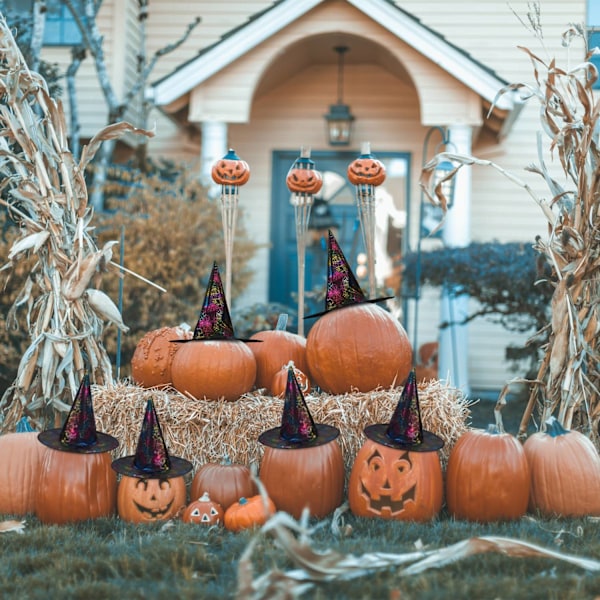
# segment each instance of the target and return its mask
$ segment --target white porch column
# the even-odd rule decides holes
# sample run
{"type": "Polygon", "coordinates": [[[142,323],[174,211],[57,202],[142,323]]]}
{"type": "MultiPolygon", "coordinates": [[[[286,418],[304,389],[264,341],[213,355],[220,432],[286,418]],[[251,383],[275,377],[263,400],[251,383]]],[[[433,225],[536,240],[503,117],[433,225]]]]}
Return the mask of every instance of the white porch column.
{"type": "Polygon", "coordinates": [[[217,188],[212,179],[211,172],[213,164],[227,153],[227,123],[218,121],[206,121],[202,123],[202,133],[200,179],[202,184],[208,188],[213,194],[217,188]]]}
{"type": "MultiPolygon", "coordinates": [[[[439,377],[466,394],[470,392],[468,373],[468,333],[467,326],[454,324],[440,330],[439,369],[439,377]]],[[[466,247],[470,242],[471,186],[471,169],[463,168],[455,176],[455,185],[454,202],[447,214],[442,234],[443,243],[448,247],[466,247]]],[[[461,322],[468,314],[469,297],[465,296],[454,297],[451,288],[442,291],[441,310],[441,322],[461,322]]],[[[472,146],[472,126],[456,124],[449,127],[449,138],[457,153],[470,155],[472,146]]]]}

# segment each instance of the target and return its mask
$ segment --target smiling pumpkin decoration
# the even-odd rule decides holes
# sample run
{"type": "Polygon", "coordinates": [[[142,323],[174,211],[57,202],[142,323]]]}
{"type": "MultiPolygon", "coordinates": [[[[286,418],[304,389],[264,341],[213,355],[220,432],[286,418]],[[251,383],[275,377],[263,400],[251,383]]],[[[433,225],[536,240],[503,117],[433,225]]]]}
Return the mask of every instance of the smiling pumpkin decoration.
{"type": "Polygon", "coordinates": [[[366,427],[364,432],[368,439],[358,452],[351,471],[348,488],[349,505],[352,512],[358,516],[398,520],[429,521],[439,513],[443,498],[443,479],[441,465],[437,451],[444,445],[443,440],[431,432],[422,429],[415,373],[414,368],[409,376],[395,411],[389,424],[377,424],[366,427]]]}
{"type": "Polygon", "coordinates": [[[176,516],[186,503],[186,487],[184,477],[192,468],[192,463],[182,458],[169,456],[153,401],[148,399],[136,453],[135,455],[123,457],[113,461],[112,468],[122,475],[117,492],[117,509],[120,519],[135,523],[143,523],[167,520],[176,516]]]}

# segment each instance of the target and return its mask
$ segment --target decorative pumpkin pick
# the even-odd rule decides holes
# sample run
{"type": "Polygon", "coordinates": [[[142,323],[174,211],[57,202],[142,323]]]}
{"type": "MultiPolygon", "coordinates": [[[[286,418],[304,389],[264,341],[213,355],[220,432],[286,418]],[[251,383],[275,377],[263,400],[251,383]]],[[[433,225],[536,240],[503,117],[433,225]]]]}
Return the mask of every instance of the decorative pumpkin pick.
{"type": "Polygon", "coordinates": [[[398,385],[406,379],[412,367],[412,348],[406,332],[398,320],[386,310],[373,304],[389,298],[366,299],[333,233],[329,230],[328,251],[328,276],[324,312],[313,314],[308,317],[321,317],[312,327],[307,337],[306,351],[309,373],[312,382],[328,393],[339,394],[350,392],[355,388],[363,393],[379,387],[398,385]]]}
{"type": "Polygon", "coordinates": [[[347,174],[351,183],[356,186],[356,196],[362,234],[367,254],[369,286],[370,295],[374,296],[376,292],[375,269],[375,250],[374,245],[375,239],[375,187],[380,185],[385,181],[386,173],[384,165],[371,154],[369,141],[362,144],[361,153],[348,167],[347,174]]]}
{"type": "Polygon", "coordinates": [[[150,397],[147,403],[137,447],[135,455],[122,457],[113,461],[112,468],[122,475],[118,486],[117,507],[119,516],[124,520],[136,523],[152,522],[172,518],[186,505],[186,489],[184,477],[192,468],[192,463],[183,458],[170,456],[167,449],[153,401],[150,397]]]}
{"type": "Polygon", "coordinates": [[[339,435],[339,429],[325,424],[315,424],[307,406],[294,373],[293,367],[289,367],[281,426],[263,432],[258,439],[265,447],[259,473],[259,477],[278,509],[286,512],[299,519],[304,509],[308,508],[312,516],[320,518],[326,516],[341,504],[344,485],[344,464],[341,449],[336,439],[339,435]]]}
{"type": "Polygon", "coordinates": [[[110,467],[112,458],[110,452],[118,447],[118,440],[110,435],[97,431],[94,416],[89,375],[85,372],[72,406],[63,427],[44,431],[38,434],[39,441],[47,447],[41,460],[41,467],[35,504],[36,515],[42,522],[57,524],[110,516],[114,514],[116,506],[116,476],[110,467]]]}
{"type": "Polygon", "coordinates": [[[545,431],[537,432],[528,437],[523,446],[531,474],[531,486],[529,504],[529,510],[538,511],[545,516],[553,517],[557,516],[566,517],[600,516],[600,456],[592,441],[582,433],[564,428],[556,418],[552,416],[544,422],[545,431]]]}
{"type": "Polygon", "coordinates": [[[256,363],[253,353],[244,342],[258,342],[258,340],[243,340],[235,336],[217,264],[214,263],[207,288],[202,309],[191,339],[171,340],[182,345],[175,355],[171,367],[172,385],[183,394],[190,394],[194,397],[216,400],[222,397],[226,400],[233,401],[251,390],[256,378],[256,363]]]}
{"type": "Polygon", "coordinates": [[[221,523],[223,519],[224,513],[223,507],[217,502],[212,500],[207,492],[204,492],[202,496],[197,499],[192,501],[185,509],[182,515],[182,521],[186,523],[195,523],[207,525],[212,525],[221,523]]]}
{"type": "Polygon", "coordinates": [[[304,297],[305,275],[305,259],[306,237],[312,204],[314,200],[313,196],[321,189],[323,182],[321,173],[314,169],[314,162],[310,158],[310,149],[302,148],[300,156],[293,164],[286,177],[286,184],[292,193],[291,202],[294,207],[295,214],[298,272],[298,335],[304,335],[304,297]]]}
{"type": "Polygon", "coordinates": [[[348,488],[348,498],[351,511],[358,516],[400,520],[428,521],[438,514],[442,506],[443,494],[443,481],[441,465],[437,451],[444,445],[443,440],[431,432],[424,430],[422,426],[415,373],[412,369],[389,424],[376,424],[367,426],[364,430],[367,439],[357,454],[351,471],[348,488]]]}
{"type": "Polygon", "coordinates": [[[250,176],[250,170],[248,164],[237,156],[234,150],[230,149],[227,154],[213,165],[211,173],[214,182],[221,185],[221,194],[222,220],[225,246],[226,268],[225,295],[228,301],[231,302],[232,262],[233,244],[237,218],[239,198],[239,187],[247,182],[250,176]]]}

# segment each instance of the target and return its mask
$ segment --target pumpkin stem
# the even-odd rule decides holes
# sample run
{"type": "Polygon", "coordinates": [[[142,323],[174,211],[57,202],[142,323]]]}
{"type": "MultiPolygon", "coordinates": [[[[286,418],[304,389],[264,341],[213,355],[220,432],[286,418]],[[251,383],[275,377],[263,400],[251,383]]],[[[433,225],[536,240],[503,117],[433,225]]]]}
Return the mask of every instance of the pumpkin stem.
{"type": "Polygon", "coordinates": [[[488,424],[486,431],[486,433],[490,434],[491,435],[496,435],[504,433],[504,431],[500,430],[500,429],[497,424],[488,424]]]}
{"type": "Polygon", "coordinates": [[[238,502],[240,505],[244,505],[248,503],[248,501],[245,497],[241,497],[238,502]]]}
{"type": "Polygon", "coordinates": [[[199,497],[198,501],[203,502],[210,502],[209,492],[205,491],[204,492],[200,498],[199,497]]]}
{"type": "Polygon", "coordinates": [[[279,314],[275,330],[280,331],[286,331],[287,327],[288,319],[288,314],[286,313],[282,313],[280,314],[279,314]]]}
{"type": "Polygon", "coordinates": [[[226,453],[225,453],[221,462],[221,464],[226,465],[228,466],[232,464],[232,462],[228,454],[226,453]]]}
{"type": "Polygon", "coordinates": [[[551,416],[544,422],[547,430],[544,432],[552,437],[557,437],[571,432],[563,426],[558,419],[553,416],[551,416]]]}

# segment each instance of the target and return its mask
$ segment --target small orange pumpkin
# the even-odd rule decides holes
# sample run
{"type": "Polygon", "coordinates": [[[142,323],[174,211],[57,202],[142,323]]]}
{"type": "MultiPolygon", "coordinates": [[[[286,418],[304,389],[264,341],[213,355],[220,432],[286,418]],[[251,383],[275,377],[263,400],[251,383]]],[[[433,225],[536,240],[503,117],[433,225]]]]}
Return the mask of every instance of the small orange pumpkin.
{"type": "Polygon", "coordinates": [[[147,388],[171,384],[171,365],[176,352],[180,348],[180,344],[174,343],[173,339],[192,339],[192,332],[181,327],[162,327],[145,334],[138,343],[134,352],[131,362],[131,372],[133,380],[141,386],[147,388]]]}
{"type": "Polygon", "coordinates": [[[266,498],[266,502],[261,495],[256,495],[250,498],[241,498],[227,509],[224,516],[224,524],[227,530],[236,532],[262,525],[267,521],[269,517],[275,513],[276,509],[274,503],[270,498],[266,498]]]}
{"type": "Polygon", "coordinates": [[[366,150],[348,166],[347,173],[350,182],[354,185],[370,185],[377,186],[383,183],[386,177],[386,170],[384,164],[373,156],[370,152],[370,150],[366,150]]]}
{"type": "Polygon", "coordinates": [[[309,392],[311,388],[311,384],[307,375],[295,366],[294,361],[289,361],[287,364],[283,365],[281,369],[275,373],[270,389],[272,395],[278,397],[283,398],[285,394],[288,376],[288,369],[292,367],[301,391],[304,395],[309,392]]]}
{"type": "Polygon", "coordinates": [[[199,467],[194,476],[191,486],[191,497],[196,498],[205,492],[209,493],[212,499],[220,504],[224,510],[242,497],[250,497],[257,494],[257,489],[252,477],[250,469],[245,465],[233,463],[226,456],[222,463],[207,463],[199,467]]]}
{"type": "Polygon", "coordinates": [[[202,496],[196,500],[192,501],[185,509],[182,515],[182,521],[186,523],[194,523],[208,525],[220,524],[224,515],[223,507],[218,503],[212,500],[206,491],[202,496]]]}
{"type": "Polygon", "coordinates": [[[308,364],[306,356],[306,338],[297,334],[281,329],[274,329],[255,333],[250,339],[262,341],[259,343],[252,343],[248,345],[255,358],[256,364],[255,388],[266,388],[267,393],[271,392],[271,384],[276,373],[280,370],[282,366],[293,360],[296,367],[310,378],[308,364]]]}
{"type": "Polygon", "coordinates": [[[117,500],[118,515],[123,520],[134,523],[146,523],[167,520],[176,516],[186,503],[186,489],[184,476],[169,478],[141,478],[122,475],[118,485],[117,500]]]}
{"type": "Polygon", "coordinates": [[[314,162],[310,158],[310,152],[303,149],[299,158],[293,164],[286,177],[286,183],[289,190],[296,194],[315,194],[320,191],[323,181],[321,173],[314,168],[314,162]]]}
{"type": "Polygon", "coordinates": [[[350,475],[348,487],[349,506],[353,514],[364,517],[376,517],[384,519],[422,521],[429,521],[439,513],[443,500],[443,477],[438,452],[419,452],[393,448],[367,439],[357,454],[350,475]]]}
{"type": "Polygon", "coordinates": [[[214,182],[221,185],[234,185],[239,186],[247,183],[250,177],[250,170],[249,165],[238,157],[233,149],[229,149],[228,153],[221,159],[215,162],[212,168],[211,174],[214,182]]]}

